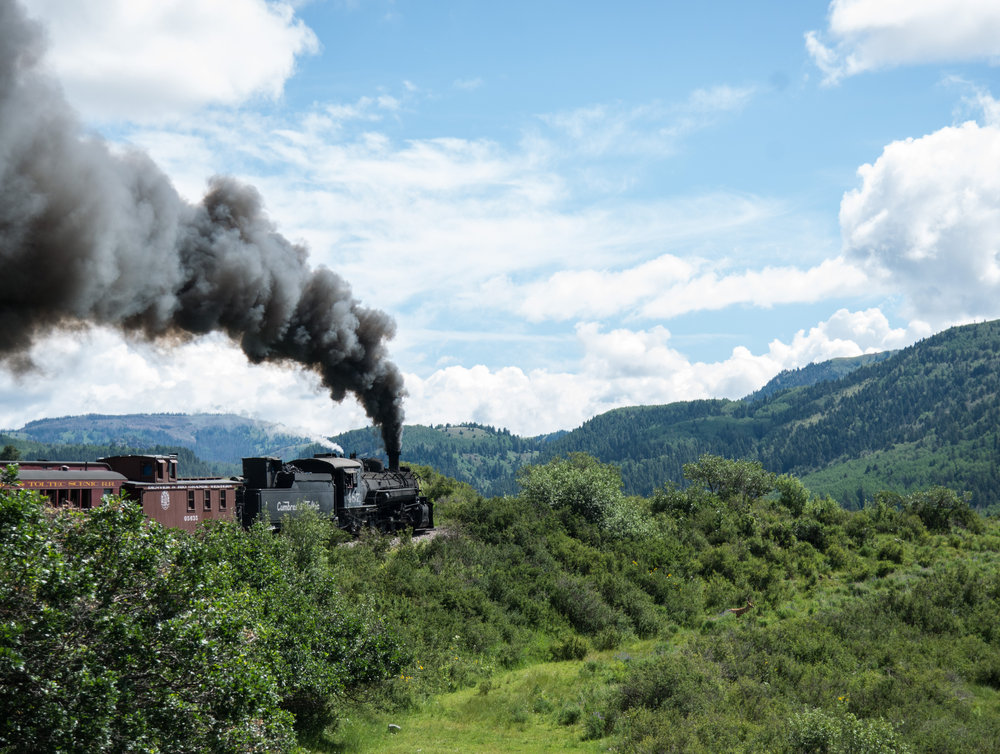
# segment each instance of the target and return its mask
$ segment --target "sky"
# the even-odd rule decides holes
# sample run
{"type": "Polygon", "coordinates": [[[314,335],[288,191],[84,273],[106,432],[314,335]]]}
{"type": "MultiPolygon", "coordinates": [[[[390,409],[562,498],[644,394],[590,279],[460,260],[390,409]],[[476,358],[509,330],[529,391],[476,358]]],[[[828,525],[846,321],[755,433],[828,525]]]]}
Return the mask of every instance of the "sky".
{"type": "MultiPolygon", "coordinates": [[[[226,0],[22,0],[48,33],[43,68],[58,83],[79,118],[79,139],[102,139],[117,153],[142,150],[160,167],[187,201],[199,202],[213,176],[230,175],[259,189],[269,217],[284,236],[308,246],[310,266],[330,268],[349,282],[355,298],[396,320],[388,354],[404,376],[406,423],[432,424],[474,421],[528,436],[568,429],[617,406],[746,396],[781,371],[836,357],[900,348],[953,325],[1000,317],[1000,5],[993,0],[892,0],[657,2],[481,2],[477,0],[226,0]]],[[[334,403],[315,377],[294,368],[249,364],[241,351],[218,333],[170,345],[128,339],[109,327],[75,326],[36,341],[30,374],[0,373],[0,427],[16,428],[33,419],[86,413],[215,412],[244,414],[317,435],[331,435],[370,423],[355,399],[334,403]]]]}

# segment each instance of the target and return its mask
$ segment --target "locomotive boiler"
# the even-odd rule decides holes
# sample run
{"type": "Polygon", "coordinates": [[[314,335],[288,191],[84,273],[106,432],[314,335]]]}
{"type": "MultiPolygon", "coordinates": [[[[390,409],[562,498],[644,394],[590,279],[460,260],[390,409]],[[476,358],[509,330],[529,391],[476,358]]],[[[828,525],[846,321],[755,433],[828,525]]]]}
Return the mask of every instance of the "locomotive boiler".
{"type": "Polygon", "coordinates": [[[391,455],[388,469],[377,459],[346,458],[330,454],[319,454],[313,457],[284,462],[275,457],[243,458],[243,486],[237,492],[238,516],[246,527],[260,518],[277,528],[286,517],[294,517],[312,509],[323,516],[335,517],[338,527],[356,534],[366,527],[390,533],[405,529],[422,532],[433,528],[433,504],[425,497],[420,495],[418,479],[408,467],[399,467],[398,456],[391,455]]]}

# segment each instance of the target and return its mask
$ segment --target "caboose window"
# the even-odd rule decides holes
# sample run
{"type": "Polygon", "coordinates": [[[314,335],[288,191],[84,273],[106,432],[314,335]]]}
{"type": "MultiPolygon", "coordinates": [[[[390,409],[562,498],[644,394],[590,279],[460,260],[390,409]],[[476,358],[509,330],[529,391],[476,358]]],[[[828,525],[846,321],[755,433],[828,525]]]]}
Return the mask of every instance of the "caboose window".
{"type": "Polygon", "coordinates": [[[204,490],[204,500],[203,507],[205,511],[211,511],[211,490],[204,490]]]}
{"type": "Polygon", "coordinates": [[[227,510],[227,490],[223,489],[219,491],[219,510],[227,510]]]}
{"type": "Polygon", "coordinates": [[[187,493],[187,511],[195,511],[195,494],[193,490],[189,490],[187,493]]]}
{"type": "Polygon", "coordinates": [[[152,476],[153,472],[153,467],[151,462],[145,461],[142,465],[142,476],[147,477],[152,476]]]}

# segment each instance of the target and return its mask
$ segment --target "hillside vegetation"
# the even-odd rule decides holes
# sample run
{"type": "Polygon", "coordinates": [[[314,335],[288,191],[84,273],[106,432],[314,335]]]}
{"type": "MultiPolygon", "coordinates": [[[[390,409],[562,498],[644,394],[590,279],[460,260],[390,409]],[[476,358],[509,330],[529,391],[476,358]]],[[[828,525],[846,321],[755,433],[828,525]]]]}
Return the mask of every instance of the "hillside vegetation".
{"type": "MultiPolygon", "coordinates": [[[[406,425],[403,437],[403,456],[405,462],[433,467],[438,472],[473,485],[481,493],[488,496],[512,494],[517,490],[517,473],[520,468],[533,462],[540,457],[545,447],[562,433],[531,438],[521,438],[506,430],[475,424],[428,426],[406,425]]],[[[381,435],[373,428],[345,432],[330,439],[360,456],[384,456],[381,435]]]]}
{"type": "Polygon", "coordinates": [[[954,328],[902,350],[881,361],[854,369],[840,379],[784,390],[754,401],[710,400],[625,408],[603,414],[551,443],[540,458],[581,451],[621,466],[628,490],[647,495],[665,480],[681,482],[683,465],[706,453],[758,460],[768,468],[802,477],[810,486],[853,508],[883,489],[905,492],[930,485],[943,485],[969,492],[974,506],[987,509],[1000,503],[1000,321],[954,328]]]}
{"type": "Polygon", "coordinates": [[[217,524],[192,537],[164,531],[119,503],[85,514],[49,510],[27,492],[0,495],[0,589],[6,594],[0,643],[0,681],[7,690],[0,720],[0,748],[104,751],[139,750],[290,751],[297,745],[311,751],[628,751],[789,752],[992,751],[1000,737],[1000,524],[975,513],[961,496],[939,487],[903,496],[879,495],[856,512],[809,492],[796,477],[771,473],[756,463],[705,456],[683,468],[687,488],[664,487],[647,499],[626,496],[617,469],[582,454],[524,469],[518,496],[484,499],[467,486],[424,467],[425,490],[437,500],[438,536],[397,542],[374,534],[344,548],[341,535],[320,519],[304,520],[276,535],[217,524]]]}

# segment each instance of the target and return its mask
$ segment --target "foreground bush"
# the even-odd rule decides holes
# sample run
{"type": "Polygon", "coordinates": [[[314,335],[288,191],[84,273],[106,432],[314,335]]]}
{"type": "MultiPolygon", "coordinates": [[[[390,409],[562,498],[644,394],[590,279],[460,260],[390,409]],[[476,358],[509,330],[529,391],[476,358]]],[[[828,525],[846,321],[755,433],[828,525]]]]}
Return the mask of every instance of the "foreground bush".
{"type": "Polygon", "coordinates": [[[0,500],[0,751],[160,751],[179,752],[292,751],[297,730],[320,729],[331,721],[335,696],[396,673],[400,661],[392,638],[370,617],[345,609],[322,576],[321,548],[313,552],[260,527],[249,532],[224,524],[207,528],[195,536],[169,531],[145,518],[137,506],[112,499],[86,513],[47,509],[38,497],[22,491],[3,491],[0,500]]]}

